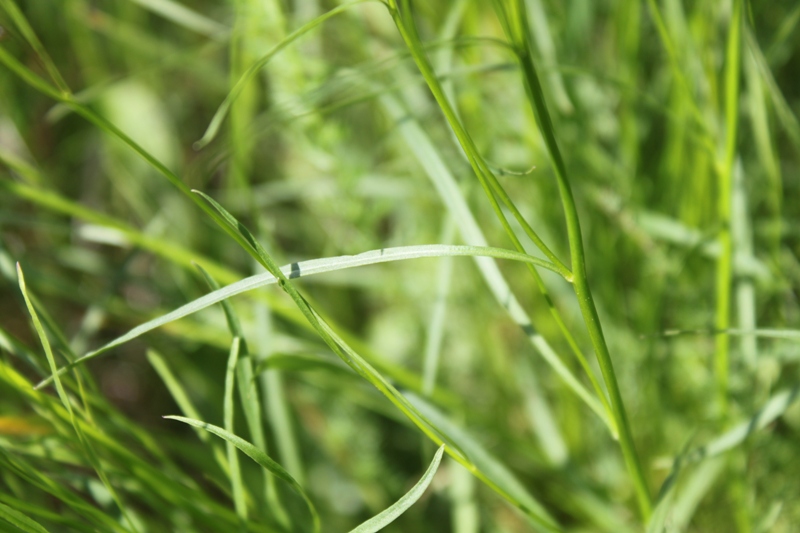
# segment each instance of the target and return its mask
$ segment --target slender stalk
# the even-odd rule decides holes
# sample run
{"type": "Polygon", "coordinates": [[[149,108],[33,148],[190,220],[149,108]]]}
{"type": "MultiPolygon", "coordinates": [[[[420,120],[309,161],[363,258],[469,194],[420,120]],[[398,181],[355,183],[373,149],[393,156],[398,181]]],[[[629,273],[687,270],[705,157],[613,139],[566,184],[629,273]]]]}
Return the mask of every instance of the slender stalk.
{"type": "Polygon", "coordinates": [[[556,140],[553,126],[531,54],[530,37],[525,6],[522,0],[514,0],[514,12],[509,15],[500,1],[496,0],[495,5],[518,56],[525,84],[537,123],[542,134],[553,165],[565,214],[569,243],[574,290],[609,394],[613,413],[618,430],[621,449],[636,491],[640,512],[645,520],[649,519],[652,509],[651,497],[636,449],[608,347],[605,340],[586,274],[585,258],[579,219],[566,168],[556,140]]]}
{"type": "MultiPolygon", "coordinates": [[[[742,9],[741,0],[733,0],[733,6],[728,37],[725,77],[725,111],[726,133],[724,159],[718,174],[718,215],[721,228],[719,239],[721,251],[717,262],[716,277],[716,303],[715,330],[724,331],[730,329],[730,316],[733,250],[731,234],[731,222],[733,183],[733,176],[738,126],[741,59],[742,9]]],[[[730,340],[727,334],[717,335],[715,342],[714,366],[717,383],[717,392],[721,418],[726,416],[728,404],[729,362],[729,350],[730,340]]]]}
{"type": "MultiPolygon", "coordinates": [[[[497,216],[518,252],[526,253],[523,246],[508,222],[499,204],[498,199],[508,208],[527,235],[553,263],[555,270],[569,282],[573,282],[573,275],[568,268],[543,242],[521,214],[497,179],[480,156],[468,132],[464,129],[448,99],[440,82],[427,58],[424,48],[416,33],[412,20],[405,21],[403,13],[393,0],[388,7],[401,35],[434,97],[462,147],[497,216]]],[[[570,331],[567,327],[554,304],[540,275],[533,264],[527,266],[546,301],[548,307],[558,326],[591,382],[611,422],[610,427],[614,438],[618,438],[617,424],[607,397],[570,331]]]]}
{"type": "Polygon", "coordinates": [[[571,282],[571,273],[564,263],[555,255],[523,218],[492,173],[476,156],[478,150],[470,136],[461,124],[433,70],[425,51],[417,35],[413,21],[405,21],[404,14],[407,10],[400,11],[395,0],[390,0],[387,6],[400,34],[411,53],[420,71],[452,129],[490,201],[495,212],[515,246],[521,253],[525,250],[515,235],[499,205],[497,196],[512,213],[535,245],[557,266],[559,274],[571,282]]]}

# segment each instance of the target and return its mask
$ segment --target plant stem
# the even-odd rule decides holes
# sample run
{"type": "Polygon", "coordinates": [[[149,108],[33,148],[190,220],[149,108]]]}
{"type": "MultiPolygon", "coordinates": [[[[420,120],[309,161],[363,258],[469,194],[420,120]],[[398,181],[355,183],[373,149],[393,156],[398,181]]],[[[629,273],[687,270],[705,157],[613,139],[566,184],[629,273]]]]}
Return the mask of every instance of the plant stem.
{"type": "Polygon", "coordinates": [[[603,333],[586,274],[585,258],[579,219],[566,168],[556,140],[553,126],[530,51],[529,32],[526,9],[522,0],[515,0],[514,12],[509,17],[499,0],[495,4],[501,17],[505,19],[505,28],[517,53],[522,70],[523,77],[536,120],[543,137],[553,165],[565,214],[571,259],[571,270],[574,278],[573,286],[610,398],[613,413],[619,433],[620,444],[626,464],[635,487],[640,511],[645,522],[653,511],[649,489],[634,444],[631,431],[610,355],[603,333]]]}
{"type": "MultiPolygon", "coordinates": [[[[513,214],[531,240],[552,262],[558,268],[558,272],[568,281],[572,281],[569,269],[549,248],[526,222],[495,177],[479,158],[477,148],[469,134],[463,127],[448,100],[428,60],[424,49],[416,33],[416,28],[411,20],[406,21],[395,1],[390,1],[387,6],[399,32],[408,48],[429,88],[451,127],[482,186],[487,195],[498,218],[518,251],[525,253],[524,249],[511,228],[498,202],[498,197],[513,214]]],[[[404,17],[410,17],[409,13],[404,17]]]]}
{"type": "MultiPolygon", "coordinates": [[[[412,20],[404,20],[403,14],[394,2],[390,2],[389,9],[401,35],[436,101],[462,147],[497,216],[515,247],[520,253],[525,253],[525,249],[509,224],[498,202],[498,197],[512,213],[527,235],[554,264],[558,273],[572,284],[573,276],[569,269],[541,240],[520,213],[497,179],[480,156],[469,134],[460,122],[427,58],[423,47],[418,37],[412,20]]],[[[571,332],[566,326],[553,302],[541,277],[533,265],[528,265],[529,270],[534,278],[557,324],[590,380],[605,410],[609,427],[615,439],[619,437],[615,418],[607,398],[591,368],[579,348],[571,332]]]]}
{"type": "MultiPolygon", "coordinates": [[[[733,252],[731,230],[732,189],[738,127],[739,87],[741,60],[741,41],[742,11],[741,0],[734,0],[727,45],[725,79],[725,111],[726,133],[724,159],[718,173],[718,213],[721,229],[719,237],[721,252],[717,261],[716,282],[716,305],[715,328],[719,331],[727,331],[730,327],[730,313],[733,252]]],[[[726,333],[716,336],[714,366],[717,383],[717,392],[721,418],[726,418],[728,403],[729,361],[729,337],[726,333]]]]}

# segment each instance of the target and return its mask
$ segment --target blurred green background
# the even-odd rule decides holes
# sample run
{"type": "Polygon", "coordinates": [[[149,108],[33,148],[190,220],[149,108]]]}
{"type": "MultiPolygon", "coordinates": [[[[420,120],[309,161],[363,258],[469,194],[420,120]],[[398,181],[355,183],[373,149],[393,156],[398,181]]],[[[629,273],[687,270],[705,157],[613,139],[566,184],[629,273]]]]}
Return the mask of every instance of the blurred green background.
{"type": "MultiPolygon", "coordinates": [[[[300,26],[338,6],[335,1],[2,0],[0,9],[0,233],[0,366],[0,501],[54,531],[301,531],[308,527],[307,510],[286,485],[263,479],[256,465],[241,455],[251,525],[238,525],[219,445],[162,416],[182,413],[157,366],[161,360],[205,421],[222,426],[225,370],[231,338],[221,307],[214,306],[134,340],[89,362],[68,383],[94,436],[95,458],[76,436],[51,389],[33,394],[31,387],[50,372],[18,287],[14,263],[20,262],[61,364],[210,291],[192,262],[198,262],[222,285],[262,271],[239,246],[127,144],[24,80],[32,74],[57,87],[53,64],[78,102],[116,126],[190,186],[213,197],[255,233],[279,264],[406,245],[469,242],[446,194],[430,179],[442,163],[491,246],[512,247],[383,4],[371,1],[350,7],[284,48],[244,87],[212,143],[197,146],[216,111],[245,70],[300,26]],[[93,464],[99,463],[117,494],[111,494],[93,464]]],[[[666,531],[795,531],[800,520],[800,408],[792,405],[800,375],[800,201],[800,4],[789,0],[744,2],[737,138],[730,196],[732,258],[729,408],[721,421],[713,366],[721,224],[719,180],[726,140],[726,52],[732,1],[526,0],[535,58],[578,205],[589,276],[648,483],[655,497],[672,470],[674,457],[705,444],[754,415],[771,398],[787,400],[767,425],[713,459],[691,462],[675,478],[666,531]]],[[[423,258],[338,271],[295,282],[309,303],[397,388],[421,396],[503,463],[566,531],[642,531],[620,449],[603,424],[552,370],[496,300],[472,258],[423,258]]],[[[280,289],[268,288],[231,299],[256,366],[260,408],[268,453],[303,485],[320,511],[324,531],[346,531],[397,500],[421,476],[436,449],[392,404],[335,358],[280,289]]],[[[524,216],[560,258],[570,257],[558,188],[515,61],[490,1],[413,2],[416,25],[438,76],[479,150],[524,216]]],[[[518,511],[448,458],[424,497],[385,531],[474,533],[537,530],[518,511]]],[[[576,374],[582,373],[536,285],[519,262],[499,261],[500,270],[536,328],[576,374]]],[[[576,300],[565,280],[543,269],[542,276],[577,345],[596,364],[576,300]]],[[[237,403],[235,433],[252,441],[252,426],[237,403]]]]}

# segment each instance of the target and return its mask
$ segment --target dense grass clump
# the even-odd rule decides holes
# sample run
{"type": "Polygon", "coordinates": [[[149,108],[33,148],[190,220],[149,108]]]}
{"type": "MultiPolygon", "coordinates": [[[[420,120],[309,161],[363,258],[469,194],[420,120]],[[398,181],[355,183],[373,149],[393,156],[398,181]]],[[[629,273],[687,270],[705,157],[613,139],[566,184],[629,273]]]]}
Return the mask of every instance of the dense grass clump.
{"type": "Polygon", "coordinates": [[[227,532],[360,532],[684,531],[791,532],[800,521],[800,232],[800,27],[800,6],[791,1],[679,0],[557,2],[541,0],[421,1],[0,0],[0,529],[12,531],[227,532]]]}

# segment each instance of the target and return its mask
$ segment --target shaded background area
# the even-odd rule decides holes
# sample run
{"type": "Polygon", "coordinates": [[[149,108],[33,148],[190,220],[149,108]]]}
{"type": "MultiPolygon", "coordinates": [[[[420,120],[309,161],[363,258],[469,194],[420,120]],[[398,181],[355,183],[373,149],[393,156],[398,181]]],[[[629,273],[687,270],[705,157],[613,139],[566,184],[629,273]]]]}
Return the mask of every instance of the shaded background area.
{"type": "MultiPolygon", "coordinates": [[[[277,55],[242,92],[213,143],[194,149],[218,107],[246,68],[301,25],[339,4],[318,0],[188,1],[181,5],[153,0],[44,0],[17,3],[76,98],[122,130],[192,187],[211,195],[252,230],[281,264],[403,245],[462,242],[457,228],[402,127],[419,125],[456,179],[491,246],[512,248],[385,9],[379,2],[358,5],[324,23],[277,55]]],[[[718,421],[713,370],[716,261],[719,255],[718,176],[725,136],[723,68],[731,5],[725,1],[527,1],[539,68],[578,204],[589,274],[647,477],[654,494],[670,473],[673,456],[711,441],[726,426],[718,421]],[[665,48],[651,6],[657,5],[672,46],[665,48]]],[[[59,531],[128,528],[51,392],[32,394],[29,386],[50,373],[17,285],[14,263],[20,262],[62,363],[210,291],[192,261],[202,263],[221,285],[261,271],[240,247],[128,146],[29,85],[3,65],[0,69],[0,471],[0,500],[59,531]]],[[[423,395],[424,354],[439,353],[436,389],[427,399],[504,463],[563,525],[575,531],[639,531],[632,491],[618,447],[599,420],[556,376],[493,297],[471,258],[427,258],[328,273],[296,282],[309,301],[399,388],[423,395]],[[555,428],[543,427],[541,399],[551,412],[555,428]]],[[[790,1],[752,1],[746,7],[731,233],[735,247],[731,325],[742,332],[731,336],[730,424],[748,419],[774,394],[799,385],[800,201],[800,6],[790,1]],[[790,330],[789,338],[755,337],[754,329],[790,330]]],[[[269,453],[305,486],[320,509],[325,531],[345,531],[397,500],[420,476],[436,449],[377,391],[337,362],[282,291],[272,288],[232,299],[255,361],[278,359],[257,376],[269,453]],[[330,365],[292,363],[291,357],[310,355],[330,365]]],[[[108,440],[97,455],[142,531],[227,531],[236,526],[228,478],[214,457],[214,446],[183,426],[160,417],[181,411],[152,361],[163,360],[205,421],[222,426],[225,366],[231,339],[222,309],[215,306],[160,329],[87,363],[79,379],[90,419],[108,440]],[[178,494],[182,489],[198,499],[190,505],[178,494]]],[[[490,2],[414,2],[416,21],[435,67],[475,142],[529,222],[564,261],[569,255],[558,189],[513,59],[490,2]]],[[[678,479],[674,528],[687,531],[791,531],[800,520],[800,409],[796,406],[723,457],[688,467],[678,479]]],[[[447,459],[426,496],[386,531],[529,531],[531,526],[503,500],[447,459]]],[[[281,530],[268,494],[280,497],[297,531],[308,525],[302,501],[283,485],[266,486],[255,465],[242,456],[255,531],[281,530]]],[[[577,374],[581,370],[523,264],[498,263],[534,324],[577,374]]],[[[46,64],[0,2],[0,47],[33,72],[49,80],[46,64]]],[[[542,275],[584,354],[593,353],[573,294],[564,280],[544,270],[542,275]]],[[[245,415],[237,403],[236,433],[252,440],[245,415]]]]}

